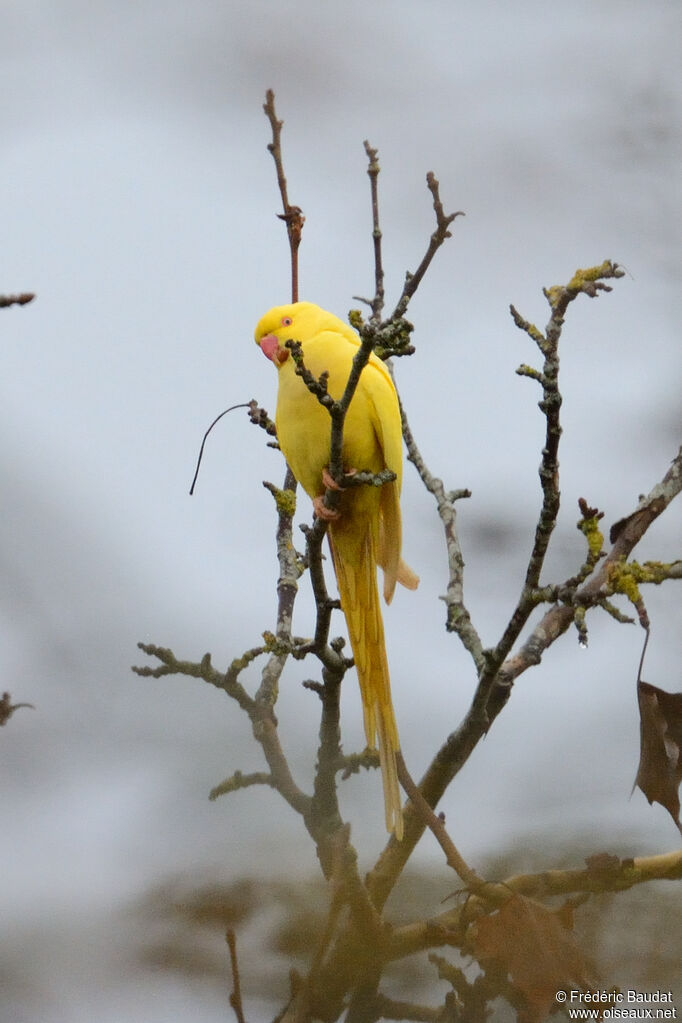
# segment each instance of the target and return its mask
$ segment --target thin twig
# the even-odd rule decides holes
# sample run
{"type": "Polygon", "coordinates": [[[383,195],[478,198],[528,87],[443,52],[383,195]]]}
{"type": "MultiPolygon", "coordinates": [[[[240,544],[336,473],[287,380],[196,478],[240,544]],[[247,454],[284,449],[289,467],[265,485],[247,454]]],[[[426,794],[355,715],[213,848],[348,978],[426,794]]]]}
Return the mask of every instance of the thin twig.
{"type": "Polygon", "coordinates": [[[381,233],[379,225],[378,193],[377,182],[379,168],[376,151],[366,142],[365,146],[370,162],[368,173],[370,177],[372,190],[373,234],[375,249],[375,295],[373,300],[358,298],[372,308],[372,314],[368,322],[364,323],[358,311],[352,310],[350,318],[351,324],[357,329],[363,342],[367,342],[379,358],[386,360],[396,356],[412,355],[415,350],[409,339],[414,326],[404,317],[409,303],[416,292],[436,252],[451,235],[449,226],[457,216],[465,215],[460,211],[445,215],[439,193],[439,184],[432,172],[428,172],[426,178],[428,187],[433,197],[433,205],[436,216],[436,227],[430,238],[428,248],[415,273],[407,272],[401,295],[392,314],[382,322],[380,315],[384,303],[383,270],[381,251],[381,233]]]}
{"type": "Polygon", "coordinates": [[[433,206],[436,216],[436,228],[431,236],[428,248],[415,273],[407,273],[403,289],[391,319],[399,319],[404,315],[410,300],[417,290],[435,254],[447,238],[451,237],[450,224],[459,216],[464,216],[463,210],[450,214],[445,214],[439,192],[439,184],[433,172],[429,171],[426,176],[427,186],[433,198],[433,206]]]}
{"type": "Polygon", "coordinates": [[[284,171],[281,144],[281,130],[284,122],[277,118],[275,107],[275,94],[270,88],[266,93],[266,101],[263,106],[264,111],[270,123],[272,131],[272,141],[267,147],[275,162],[277,177],[283,208],[283,213],[277,215],[286,225],[290,251],[291,265],[291,291],[293,304],[298,302],[298,251],[300,244],[305,217],[300,207],[289,203],[286,177],[284,171]]]}
{"type": "Polygon", "coordinates": [[[4,692],[0,698],[0,726],[4,726],[15,711],[22,708],[36,709],[33,704],[24,702],[15,704],[11,704],[11,697],[9,692],[4,692]]]}
{"type": "Polygon", "coordinates": [[[138,676],[158,678],[168,675],[180,674],[191,677],[200,678],[219,689],[224,691],[239,704],[242,710],[250,716],[254,713],[255,703],[239,681],[239,675],[244,668],[258,657],[269,651],[268,644],[252,648],[244,653],[240,658],[235,659],[225,673],[221,673],[212,666],[210,653],[206,653],[200,662],[192,662],[177,659],[170,649],[140,642],[136,645],[147,655],[155,658],[161,662],[160,666],[153,668],[146,666],[132,668],[138,676]]]}
{"type": "Polygon", "coordinates": [[[447,832],[443,818],[435,814],[412,779],[406,766],[401,752],[399,750],[396,754],[396,762],[399,780],[401,784],[423,820],[432,832],[445,854],[447,863],[457,874],[471,892],[480,892],[488,884],[475,873],[468,865],[461,855],[447,832]]]}
{"type": "Polygon", "coordinates": [[[241,994],[240,978],[237,954],[235,931],[230,928],[226,933],[226,939],[230,953],[231,966],[233,982],[233,990],[229,998],[229,1002],[235,1013],[237,1019],[237,1023],[245,1023],[241,994]]]}
{"type": "Polygon", "coordinates": [[[256,404],[254,398],[248,403],[243,403],[234,405],[220,413],[211,423],[205,432],[201,443],[196,465],[195,471],[189,491],[190,496],[193,495],[200,468],[201,463],[206,442],[209,434],[217,423],[228,413],[239,408],[251,408],[256,404]]]}
{"type": "Polygon", "coordinates": [[[378,150],[370,146],[369,141],[365,139],[364,146],[369,162],[367,171],[370,181],[373,228],[372,232],[374,252],[375,282],[375,291],[371,306],[372,311],[371,320],[377,323],[381,322],[381,315],[384,304],[384,275],[382,259],[382,233],[380,228],[378,194],[378,178],[380,171],[380,167],[378,159],[378,150]]]}
{"type": "Polygon", "coordinates": [[[255,772],[248,774],[244,774],[240,771],[235,771],[231,776],[212,789],[209,794],[209,800],[214,801],[221,796],[246,788],[258,785],[265,785],[274,788],[275,784],[274,780],[271,774],[266,772],[255,772]]]}
{"type": "Polygon", "coordinates": [[[425,487],[435,498],[445,537],[449,571],[449,580],[446,594],[443,598],[447,608],[446,627],[448,631],[455,631],[472,657],[478,673],[484,668],[483,645],[464,602],[463,580],[464,562],[457,529],[456,510],[456,500],[471,497],[470,491],[465,489],[447,493],[442,481],[431,474],[417,445],[401,401],[402,431],[406,446],[408,459],[415,467],[425,487]]]}

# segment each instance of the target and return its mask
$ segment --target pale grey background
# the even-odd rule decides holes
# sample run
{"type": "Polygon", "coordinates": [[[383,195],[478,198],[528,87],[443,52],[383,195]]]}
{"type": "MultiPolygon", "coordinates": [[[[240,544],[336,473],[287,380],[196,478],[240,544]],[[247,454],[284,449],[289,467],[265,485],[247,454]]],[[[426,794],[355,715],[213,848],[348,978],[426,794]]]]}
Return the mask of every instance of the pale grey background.
{"type": "MultiPolygon", "coordinates": [[[[428,464],[453,487],[469,486],[474,498],[459,508],[470,608],[487,642],[495,640],[519,588],[540,497],[536,473],[543,433],[536,385],[513,374],[520,361],[538,362],[533,346],[510,322],[508,303],[542,325],[547,317],[541,286],[565,282],[576,268],[613,257],[629,270],[611,295],[574,304],[563,337],[563,509],[546,579],[572,573],[584,551],[575,524],[579,495],[604,509],[611,524],[662,476],[679,443],[680,343],[680,8],[678,2],[458,3],[178,2],[24,2],[2,4],[1,292],[36,290],[34,305],[2,311],[1,688],[37,707],[17,713],[0,735],[3,830],[0,852],[5,1004],[0,1017],[18,1023],[229,1019],[225,994],[131,970],[138,926],[126,910],[156,881],[315,872],[315,860],[297,819],[267,790],[209,805],[206,792],[233,769],[261,769],[246,722],[221,694],[189,679],[143,680],[130,673],[138,639],[172,645],[178,655],[198,658],[208,649],[220,667],[273,625],[275,576],[272,502],[260,481],[282,479],[281,462],[241,412],[226,418],[210,439],[196,497],[186,495],[201,435],[217,411],[255,396],[274,412],[275,376],[252,342],[253,325],[266,308],[288,298],[288,262],[262,104],[267,86],[277,92],[291,196],[308,216],[301,259],[302,295],[343,315],[373,284],[364,137],[379,147],[388,298],[421,257],[433,224],[424,172],[436,171],[446,208],[466,210],[411,307],[418,355],[397,367],[399,385],[428,464]]],[[[443,803],[460,849],[475,863],[498,847],[587,832],[586,849],[656,853],[676,846],[676,832],[664,811],[629,793],[639,753],[634,683],[642,633],[593,616],[587,652],[570,635],[520,681],[509,706],[443,803]]],[[[473,685],[469,661],[443,629],[444,550],[433,506],[408,466],[404,505],[406,557],[423,578],[417,595],[400,593],[385,617],[404,749],[415,774],[467,705],[473,685]]],[[[679,689],[679,601],[671,586],[647,595],[654,625],[645,677],[667,689],[679,689]]],[[[317,707],[299,683],[310,671],[298,665],[286,677],[278,712],[301,780],[314,757],[317,707]]],[[[378,777],[348,782],[345,800],[367,866],[384,841],[378,777]]],[[[680,510],[673,507],[641,546],[640,557],[679,557],[680,510]]],[[[363,745],[358,695],[351,684],[344,694],[346,750],[363,745]]],[[[296,629],[306,632],[310,602],[303,587],[296,629]]],[[[425,838],[422,860],[442,859],[425,838]]]]}

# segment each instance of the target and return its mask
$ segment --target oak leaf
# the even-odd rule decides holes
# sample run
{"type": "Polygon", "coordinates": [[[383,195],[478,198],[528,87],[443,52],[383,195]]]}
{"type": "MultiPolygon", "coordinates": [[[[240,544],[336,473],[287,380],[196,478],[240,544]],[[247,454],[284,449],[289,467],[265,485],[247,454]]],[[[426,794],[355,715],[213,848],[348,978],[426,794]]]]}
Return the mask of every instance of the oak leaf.
{"type": "Polygon", "coordinates": [[[642,791],[650,803],[657,802],[667,809],[681,833],[679,788],[682,778],[682,693],[669,693],[639,679],[638,684],[638,700],[640,712],[640,760],[635,783],[642,791]]]}
{"type": "Polygon", "coordinates": [[[494,960],[506,970],[515,989],[522,995],[526,1005],[526,1011],[518,1015],[521,1023],[542,1023],[557,1004],[557,991],[593,988],[596,984],[590,978],[590,966],[570,931],[572,924],[571,913],[566,914],[564,908],[554,911],[517,893],[497,911],[477,921],[474,939],[474,951],[480,962],[494,960]]]}

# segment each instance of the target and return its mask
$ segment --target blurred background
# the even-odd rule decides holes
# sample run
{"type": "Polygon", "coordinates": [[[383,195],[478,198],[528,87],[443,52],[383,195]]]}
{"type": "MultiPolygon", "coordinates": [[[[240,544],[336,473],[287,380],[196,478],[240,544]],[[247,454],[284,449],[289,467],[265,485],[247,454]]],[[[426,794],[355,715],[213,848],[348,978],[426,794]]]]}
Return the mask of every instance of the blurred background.
{"type": "MultiPolygon", "coordinates": [[[[318,862],[299,821],[270,790],[249,790],[209,804],[208,790],[234,771],[263,769],[246,718],[223,694],[189,678],[142,679],[129,666],[147,663],[137,641],[171,646],[179,658],[198,659],[208,650],[221,668],[275,625],[274,503],[260,483],[284,479],[281,457],[240,410],[225,418],[209,439],[195,497],[187,495],[202,434],[218,411],[255,397],[274,414],[276,379],[251,339],[261,313],[289,297],[288,253],[262,106],[266,87],[275,89],[291,198],[307,215],[301,254],[301,295],[343,315],[374,288],[365,138],[380,150],[381,210],[389,305],[425,250],[434,221],[424,173],[436,172],[446,210],[464,210],[410,308],[417,354],[396,366],[399,387],[426,462],[451,488],[469,487],[474,496],[458,506],[469,608],[486,644],[496,641],[520,589],[540,501],[537,472],[543,435],[538,386],[513,372],[538,354],[509,318],[509,302],[540,326],[548,319],[542,287],[566,282],[577,268],[614,258],[629,271],[610,294],[572,305],[563,335],[562,510],[544,579],[559,582],[583,560],[584,541],[576,529],[579,496],[604,510],[607,529],[662,477],[680,442],[681,10],[678,2],[466,3],[450,0],[330,3],[143,0],[133,3],[28,0],[2,4],[1,294],[36,291],[33,304],[2,310],[0,596],[2,690],[36,708],[17,711],[0,734],[2,837],[0,841],[0,1018],[12,1023],[215,1022],[230,1018],[225,919],[236,925],[244,951],[245,1008],[250,1021],[270,1018],[286,997],[289,946],[272,938],[297,889],[309,897],[318,862]]],[[[586,651],[570,633],[518,682],[509,705],[442,802],[454,840],[476,869],[578,864],[589,854],[647,855],[674,849],[680,838],[666,811],[630,791],[638,762],[637,673],[642,631],[592,614],[586,651]]],[[[408,465],[404,488],[405,557],[423,579],[417,594],[401,592],[385,615],[396,707],[406,759],[415,777],[467,708],[474,684],[470,662],[443,626],[447,566],[436,508],[408,465]]],[[[656,982],[682,990],[673,927],[662,933],[645,892],[618,904],[605,957],[609,982],[633,987],[646,961],[657,960],[656,982]]],[[[306,787],[316,752],[317,699],[300,686],[313,667],[297,664],[285,673],[277,714],[296,778],[306,787]]],[[[673,692],[680,687],[680,601],[671,584],[645,593],[653,627],[644,676],[673,692]]],[[[366,870],[385,843],[379,777],[363,774],[344,783],[343,802],[366,870]]],[[[415,915],[434,914],[454,885],[428,835],[414,860],[415,915]]],[[[642,542],[638,558],[679,557],[680,509],[673,505],[642,542]]],[[[364,745],[358,693],[351,683],[343,695],[344,749],[364,745]]],[[[296,632],[310,631],[311,603],[304,583],[297,606],[296,632]]]]}

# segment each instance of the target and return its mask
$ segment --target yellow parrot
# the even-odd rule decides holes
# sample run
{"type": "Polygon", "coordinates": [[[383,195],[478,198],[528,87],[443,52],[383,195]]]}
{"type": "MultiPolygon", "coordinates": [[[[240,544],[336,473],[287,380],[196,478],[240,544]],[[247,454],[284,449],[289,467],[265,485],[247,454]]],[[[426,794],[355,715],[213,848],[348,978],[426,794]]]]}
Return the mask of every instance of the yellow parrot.
{"type": "Polygon", "coordinates": [[[277,368],[279,381],[276,420],[278,443],[295,477],[312,499],[316,514],[329,520],[329,538],[342,608],[345,615],[362,697],[365,731],[368,745],[374,749],[377,736],[382,774],[387,830],[402,839],[403,825],[395,755],[400,747],[391,694],[383,625],[377,587],[377,564],[384,572],[384,599],[390,604],[397,583],[416,590],[419,579],[401,559],[401,528],[400,497],[402,466],[402,432],[397,394],[385,364],[372,353],[361,375],[345,419],[342,458],[345,472],[368,470],[375,474],[388,467],[397,479],[381,486],[360,485],[341,491],[338,512],[330,512],[322,502],[326,487],[333,484],[328,472],[332,418],[295,372],[295,364],[283,342],[290,339],[301,343],[305,365],[316,378],[328,371],[328,392],[335,401],[342,397],[360,341],[356,332],[336,316],[309,302],[299,302],[270,309],[259,321],[255,331],[255,340],[277,368]]]}

